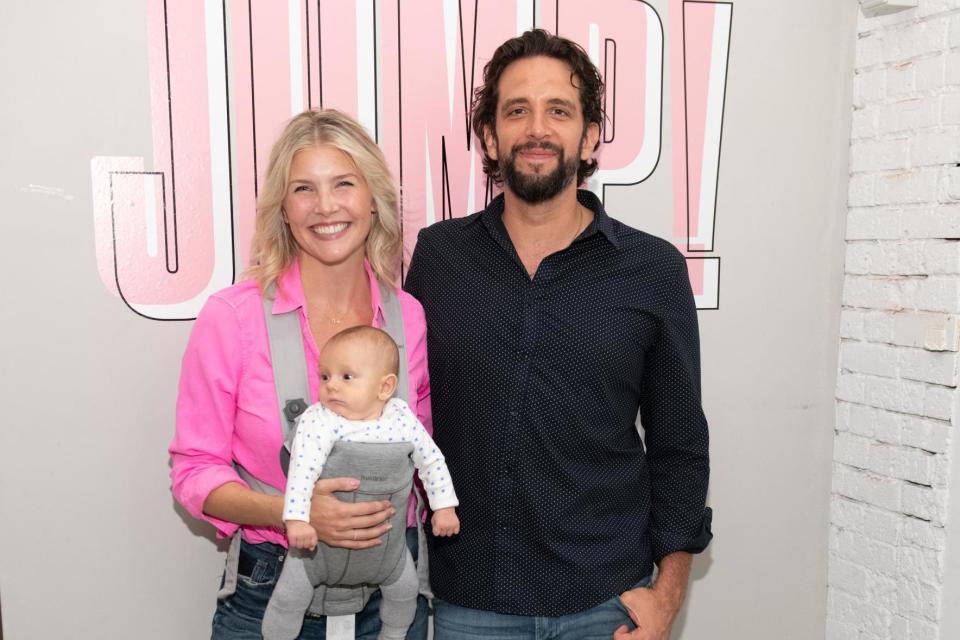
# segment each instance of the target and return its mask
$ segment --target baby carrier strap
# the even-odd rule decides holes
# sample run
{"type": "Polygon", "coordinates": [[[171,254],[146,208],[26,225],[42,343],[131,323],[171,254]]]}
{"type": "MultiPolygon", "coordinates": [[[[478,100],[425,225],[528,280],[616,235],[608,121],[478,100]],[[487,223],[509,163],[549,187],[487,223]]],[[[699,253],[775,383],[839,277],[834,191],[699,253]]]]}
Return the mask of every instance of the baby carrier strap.
{"type": "MultiPolygon", "coordinates": [[[[309,385],[303,339],[298,310],[275,314],[272,309],[275,298],[275,285],[271,285],[263,298],[264,314],[268,336],[284,444],[280,451],[281,465],[286,474],[289,464],[289,449],[296,431],[297,420],[309,405],[309,385]]],[[[378,280],[383,316],[383,328],[397,344],[399,352],[398,381],[394,396],[409,402],[409,373],[403,315],[398,296],[395,291],[378,280]]],[[[320,585],[317,589],[309,612],[315,615],[348,615],[363,610],[374,588],[364,586],[352,587],[320,585]]],[[[427,567],[427,545],[422,524],[426,504],[417,490],[418,556],[418,574],[421,592],[430,597],[427,567]]],[[[241,535],[238,530],[228,552],[224,584],[217,596],[223,599],[235,592],[237,578],[236,569],[239,557],[241,535]]],[[[256,478],[240,465],[236,465],[239,476],[255,491],[272,495],[283,495],[280,491],[256,478]]],[[[400,505],[396,509],[400,524],[394,523],[394,531],[405,531],[406,498],[410,490],[409,483],[400,505]]],[[[340,445],[350,443],[337,443],[328,459],[326,469],[331,469],[338,464],[340,445]]],[[[356,501],[353,492],[337,494],[341,499],[356,501]]],[[[344,468],[356,468],[359,462],[352,458],[344,468]]],[[[390,537],[399,539],[403,543],[404,535],[390,537]]],[[[407,476],[412,480],[412,466],[407,476]]],[[[338,477],[324,473],[323,477],[338,477]]]]}
{"type": "MultiPolygon", "coordinates": [[[[397,344],[399,352],[398,383],[394,395],[409,403],[410,398],[409,375],[409,364],[403,316],[399,298],[393,288],[386,286],[378,280],[381,296],[381,304],[384,320],[383,328],[397,344]]],[[[418,540],[418,550],[417,571],[420,593],[431,599],[433,598],[429,582],[429,566],[426,534],[423,524],[427,507],[426,500],[421,490],[415,490],[416,504],[416,516],[418,540]]],[[[405,529],[405,504],[403,510],[404,516],[403,524],[405,529]]]]}
{"type": "Polygon", "coordinates": [[[403,316],[399,299],[394,289],[384,285],[378,281],[384,322],[382,329],[389,334],[397,345],[399,351],[398,374],[398,381],[394,396],[403,400],[409,404],[410,399],[409,378],[409,366],[403,316]]]}
{"type": "MultiPolygon", "coordinates": [[[[278,403],[281,410],[284,446],[280,449],[281,465],[286,474],[289,466],[289,451],[296,428],[296,421],[310,403],[306,357],[297,309],[284,313],[273,314],[272,308],[275,291],[272,285],[263,301],[278,403]]],[[[402,309],[395,291],[378,280],[384,322],[383,330],[388,333],[397,345],[399,353],[397,385],[393,395],[410,403],[408,361],[402,309]]]]}

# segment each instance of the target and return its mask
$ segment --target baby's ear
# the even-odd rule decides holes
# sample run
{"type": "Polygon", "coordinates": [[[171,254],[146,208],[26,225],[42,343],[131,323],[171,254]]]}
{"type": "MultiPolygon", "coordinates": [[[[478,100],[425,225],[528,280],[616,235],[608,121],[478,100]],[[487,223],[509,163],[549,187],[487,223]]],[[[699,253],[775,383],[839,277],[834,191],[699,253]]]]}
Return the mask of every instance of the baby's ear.
{"type": "Polygon", "coordinates": [[[389,400],[397,386],[397,376],[393,373],[385,375],[382,379],[378,397],[381,401],[385,401],[389,400]]]}

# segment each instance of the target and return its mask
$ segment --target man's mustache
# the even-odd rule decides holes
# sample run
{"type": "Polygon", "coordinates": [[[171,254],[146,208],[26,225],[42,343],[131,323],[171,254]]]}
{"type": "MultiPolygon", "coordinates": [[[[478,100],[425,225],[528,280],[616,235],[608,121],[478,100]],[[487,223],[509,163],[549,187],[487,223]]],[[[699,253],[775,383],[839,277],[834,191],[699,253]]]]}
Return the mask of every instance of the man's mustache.
{"type": "Polygon", "coordinates": [[[548,141],[544,141],[542,142],[528,142],[515,145],[511,150],[512,155],[514,156],[523,151],[539,149],[548,150],[558,154],[562,152],[561,146],[548,141]]]}

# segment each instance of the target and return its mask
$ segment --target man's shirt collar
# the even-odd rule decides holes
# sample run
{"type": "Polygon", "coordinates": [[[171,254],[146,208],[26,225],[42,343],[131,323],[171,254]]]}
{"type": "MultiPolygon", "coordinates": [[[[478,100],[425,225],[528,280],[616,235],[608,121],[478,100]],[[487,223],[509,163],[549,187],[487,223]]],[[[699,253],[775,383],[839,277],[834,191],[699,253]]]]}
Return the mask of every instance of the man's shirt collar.
{"type": "MultiPolygon", "coordinates": [[[[594,218],[581,235],[582,238],[588,237],[597,231],[606,238],[614,248],[621,249],[621,244],[614,221],[606,213],[600,200],[594,193],[578,188],[577,193],[578,202],[591,210],[594,214],[594,218]]],[[[504,209],[504,197],[501,192],[470,224],[479,220],[500,243],[509,238],[502,220],[502,216],[504,209]]]]}

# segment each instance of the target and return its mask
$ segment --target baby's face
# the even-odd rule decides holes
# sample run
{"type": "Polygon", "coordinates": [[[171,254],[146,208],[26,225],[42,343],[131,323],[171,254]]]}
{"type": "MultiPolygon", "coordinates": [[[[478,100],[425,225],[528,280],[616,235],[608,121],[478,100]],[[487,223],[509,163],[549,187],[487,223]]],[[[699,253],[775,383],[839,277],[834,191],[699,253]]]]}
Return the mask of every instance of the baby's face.
{"type": "Polygon", "coordinates": [[[320,355],[319,369],[320,373],[319,399],[324,406],[345,418],[352,420],[369,420],[379,417],[390,396],[389,391],[384,394],[383,389],[385,379],[388,375],[376,356],[376,350],[368,347],[359,342],[350,340],[326,345],[320,355]]]}

